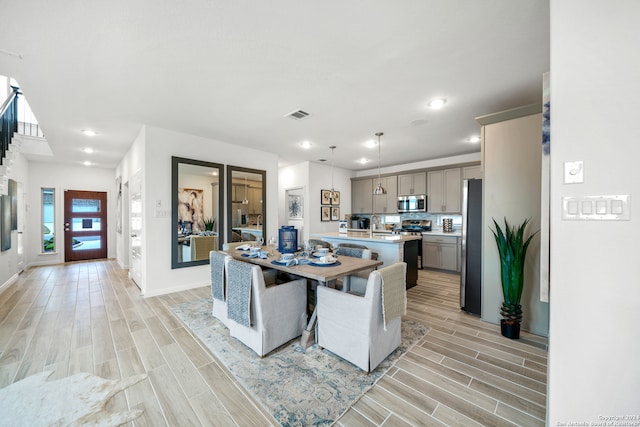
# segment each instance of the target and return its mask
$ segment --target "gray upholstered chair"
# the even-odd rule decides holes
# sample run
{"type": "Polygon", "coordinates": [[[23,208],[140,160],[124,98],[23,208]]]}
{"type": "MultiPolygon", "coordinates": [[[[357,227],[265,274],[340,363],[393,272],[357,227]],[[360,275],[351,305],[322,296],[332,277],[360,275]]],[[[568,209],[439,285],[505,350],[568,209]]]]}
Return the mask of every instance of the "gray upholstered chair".
{"type": "Polygon", "coordinates": [[[276,348],[301,335],[306,325],[307,315],[306,311],[307,297],[307,287],[305,279],[299,279],[276,285],[277,271],[270,269],[263,271],[260,266],[232,259],[226,259],[227,289],[227,297],[230,335],[241,341],[255,352],[262,357],[276,348]]]}
{"type": "MultiPolygon", "coordinates": [[[[390,354],[401,344],[401,317],[406,311],[406,263],[400,262],[370,273],[364,296],[359,296],[322,286],[317,287],[317,337],[319,346],[347,360],[367,372],[371,372],[390,354]]],[[[352,280],[364,280],[355,276],[352,280]]]]}
{"type": "Polygon", "coordinates": [[[314,250],[319,246],[323,247],[324,248],[331,248],[331,247],[330,243],[327,242],[322,240],[316,239],[309,239],[309,243],[313,249],[314,250]]]}

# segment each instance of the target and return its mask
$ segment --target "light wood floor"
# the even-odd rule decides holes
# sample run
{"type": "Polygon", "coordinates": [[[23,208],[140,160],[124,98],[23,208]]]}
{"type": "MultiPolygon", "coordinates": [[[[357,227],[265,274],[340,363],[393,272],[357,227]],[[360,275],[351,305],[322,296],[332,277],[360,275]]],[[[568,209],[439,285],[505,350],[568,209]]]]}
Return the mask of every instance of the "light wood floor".
{"type": "MultiPolygon", "coordinates": [[[[0,388],[45,369],[54,371],[52,378],[64,377],[79,372],[91,372],[103,377],[115,379],[146,372],[150,378],[113,397],[107,410],[144,407],[144,415],[135,422],[136,426],[200,426],[260,426],[275,425],[272,420],[170,311],[169,306],[209,296],[209,288],[202,288],[149,299],[140,298],[138,289],[114,260],[59,265],[30,269],[0,295],[0,388]]],[[[499,426],[504,425],[532,426],[544,425],[546,392],[546,339],[527,334],[518,342],[500,337],[499,327],[482,322],[477,318],[460,312],[458,308],[458,275],[420,271],[419,285],[408,291],[408,317],[432,327],[426,337],[397,363],[395,367],[338,421],[341,426],[471,425],[499,426]]]]}

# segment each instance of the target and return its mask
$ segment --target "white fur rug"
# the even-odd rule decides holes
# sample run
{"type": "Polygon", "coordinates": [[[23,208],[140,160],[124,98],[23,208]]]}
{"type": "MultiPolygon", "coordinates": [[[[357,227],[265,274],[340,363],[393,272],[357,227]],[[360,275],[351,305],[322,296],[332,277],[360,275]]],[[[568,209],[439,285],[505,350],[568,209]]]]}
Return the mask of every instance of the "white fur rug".
{"type": "Polygon", "coordinates": [[[53,381],[46,380],[54,371],[47,371],[23,379],[0,390],[0,426],[84,426],[88,425],[106,427],[117,426],[133,420],[142,414],[143,410],[137,410],[114,413],[106,412],[104,408],[111,397],[128,387],[148,377],[145,373],[120,380],[108,380],[86,373],[79,374],[53,381]]]}

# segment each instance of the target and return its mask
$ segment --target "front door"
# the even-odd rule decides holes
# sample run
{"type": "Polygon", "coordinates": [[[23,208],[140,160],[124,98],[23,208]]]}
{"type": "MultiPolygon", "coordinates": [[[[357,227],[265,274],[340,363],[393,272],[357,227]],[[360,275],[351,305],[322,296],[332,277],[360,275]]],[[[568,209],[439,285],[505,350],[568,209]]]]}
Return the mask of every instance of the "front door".
{"type": "Polygon", "coordinates": [[[64,206],[65,254],[65,262],[95,259],[107,257],[107,192],[100,192],[69,190],[65,190],[64,206]]]}

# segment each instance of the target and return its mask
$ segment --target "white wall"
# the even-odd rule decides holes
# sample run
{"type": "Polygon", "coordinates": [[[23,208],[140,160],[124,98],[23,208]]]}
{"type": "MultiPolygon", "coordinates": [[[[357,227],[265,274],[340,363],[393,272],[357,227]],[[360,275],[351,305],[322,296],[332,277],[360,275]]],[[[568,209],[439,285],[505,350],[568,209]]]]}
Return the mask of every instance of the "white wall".
{"type": "MultiPolygon", "coordinates": [[[[483,148],[482,152],[483,172],[483,223],[482,320],[499,324],[501,319],[500,306],[504,300],[501,286],[499,253],[491,230],[495,229],[493,218],[504,229],[504,218],[513,226],[519,226],[526,218],[531,219],[526,229],[529,234],[540,229],[541,193],[540,187],[541,177],[542,117],[540,113],[527,116],[485,125],[483,129],[483,148]]],[[[524,272],[524,287],[521,301],[523,312],[522,329],[544,336],[548,336],[549,320],[549,305],[539,300],[540,290],[540,237],[535,235],[528,249],[524,272]]]]}
{"type": "Polygon", "coordinates": [[[578,0],[551,0],[551,193],[550,338],[548,396],[548,425],[571,422],[599,422],[601,417],[640,414],[640,342],[638,330],[640,323],[640,270],[637,243],[640,232],[640,213],[637,201],[640,194],[638,171],[640,123],[640,57],[637,50],[640,45],[640,2],[629,0],[586,2],[578,0]],[[609,195],[630,194],[632,202],[630,220],[617,222],[597,221],[562,221],[561,216],[561,197],[575,195],[609,195]],[[584,184],[563,184],[563,163],[584,160],[584,184]]]}
{"type": "Polygon", "coordinates": [[[107,241],[107,256],[112,259],[116,254],[116,223],[115,209],[116,203],[115,180],[115,170],[82,166],[73,166],[31,161],[29,165],[29,181],[26,201],[29,207],[26,223],[30,231],[26,240],[27,265],[39,265],[60,263],[64,262],[64,241],[59,237],[64,235],[63,227],[64,219],[64,190],[77,190],[107,192],[107,222],[108,226],[107,241]],[[56,252],[52,254],[41,254],[42,243],[40,233],[31,231],[36,230],[41,230],[41,188],[55,188],[55,220],[56,252]]]}
{"type": "MultiPolygon", "coordinates": [[[[17,278],[18,268],[18,236],[17,231],[11,231],[11,249],[4,251],[0,251],[0,289],[11,284],[17,278]]],[[[18,152],[16,158],[14,158],[7,175],[7,177],[23,184],[23,192],[28,194],[29,174],[29,166],[27,160],[18,152]]],[[[26,251],[28,237],[31,233],[31,225],[26,220],[26,214],[23,214],[24,227],[24,233],[23,235],[25,250],[26,251]]],[[[8,194],[7,181],[3,186],[1,194],[8,194]]],[[[25,204],[30,202],[25,198],[25,204]]]]}
{"type": "MultiPolygon", "coordinates": [[[[171,233],[176,229],[171,223],[171,216],[155,216],[155,202],[160,199],[162,210],[171,210],[171,157],[175,156],[242,167],[265,170],[267,202],[266,211],[266,225],[267,235],[276,234],[278,217],[278,203],[269,203],[270,200],[278,200],[278,177],[277,156],[267,152],[251,149],[218,141],[147,126],[144,133],[144,165],[143,204],[147,207],[143,211],[144,222],[143,261],[143,278],[142,291],[145,296],[152,296],[210,284],[208,265],[171,269],[171,233]]],[[[225,217],[225,228],[228,221],[225,217]]]]}
{"type": "MultiPolygon", "coordinates": [[[[279,174],[280,178],[279,187],[279,225],[293,225],[302,230],[299,234],[299,242],[308,239],[313,234],[327,232],[338,231],[338,221],[321,222],[321,189],[331,189],[332,177],[332,169],[331,165],[312,162],[303,162],[296,165],[281,168],[279,174]],[[287,218],[286,199],[286,189],[304,187],[304,221],[292,221],[287,218]]],[[[338,168],[333,168],[333,185],[335,190],[340,192],[341,201],[339,206],[341,219],[350,212],[351,204],[351,179],[354,171],[338,168]]]]}

